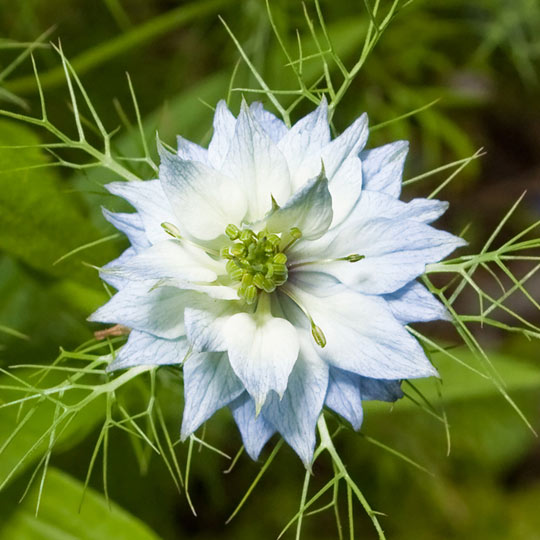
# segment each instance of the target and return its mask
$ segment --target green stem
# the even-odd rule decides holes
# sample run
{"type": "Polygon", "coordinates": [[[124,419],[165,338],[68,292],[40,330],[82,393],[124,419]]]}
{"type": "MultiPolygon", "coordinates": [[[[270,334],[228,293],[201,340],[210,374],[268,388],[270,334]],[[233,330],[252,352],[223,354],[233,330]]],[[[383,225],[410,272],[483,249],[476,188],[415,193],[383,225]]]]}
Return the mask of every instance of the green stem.
{"type": "Polygon", "coordinates": [[[323,414],[321,414],[317,424],[321,441],[320,446],[326,450],[330,455],[334,465],[347,484],[352,490],[358,500],[370,518],[378,534],[379,540],[385,540],[386,538],[379,522],[377,518],[376,513],[370,506],[368,502],[354,481],[350,476],[334,445],[331,437],[323,414]]]}

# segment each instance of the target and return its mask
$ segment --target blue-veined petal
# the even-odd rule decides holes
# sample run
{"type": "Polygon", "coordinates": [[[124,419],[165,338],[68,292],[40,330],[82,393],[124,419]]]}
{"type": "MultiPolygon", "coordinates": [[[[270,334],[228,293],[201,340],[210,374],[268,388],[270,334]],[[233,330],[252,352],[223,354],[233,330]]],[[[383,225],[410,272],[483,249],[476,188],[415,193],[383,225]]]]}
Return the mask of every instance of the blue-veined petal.
{"type": "Polygon", "coordinates": [[[108,371],[118,370],[141,365],[174,365],[182,363],[189,349],[189,345],[185,337],[172,340],[160,338],[148,333],[133,330],[130,334],[127,342],[120,350],[113,361],[107,368],[108,371]]]}
{"type": "Polygon", "coordinates": [[[288,130],[284,122],[273,114],[265,110],[261,102],[255,102],[250,105],[250,110],[254,117],[272,140],[273,142],[278,143],[288,131],[288,130]]]}
{"type": "Polygon", "coordinates": [[[256,402],[257,407],[262,406],[269,392],[274,389],[280,396],[285,392],[289,375],[298,357],[299,345],[297,331],[291,323],[282,318],[274,317],[269,314],[238,313],[229,318],[225,326],[224,331],[230,362],[233,369],[244,384],[246,389],[256,402]]]}
{"type": "Polygon", "coordinates": [[[236,123],[237,120],[228,108],[224,100],[220,100],[217,105],[213,121],[214,132],[208,148],[208,158],[213,167],[217,169],[221,168],[228,153],[231,141],[234,135],[236,123]]]}
{"type": "Polygon", "coordinates": [[[128,201],[137,211],[143,223],[147,238],[153,244],[169,237],[160,224],[164,222],[170,222],[175,223],[176,219],[169,203],[163,191],[159,180],[149,180],[147,181],[130,181],[128,182],[122,181],[110,183],[104,186],[111,193],[121,197],[128,201]]]}
{"type": "Polygon", "coordinates": [[[257,460],[262,449],[269,439],[276,431],[274,427],[264,418],[262,414],[256,415],[255,404],[253,400],[246,391],[229,405],[236,423],[240,431],[245,449],[248,454],[253,460],[257,460]]]}
{"type": "Polygon", "coordinates": [[[399,197],[401,190],[404,163],[406,158],[409,146],[408,141],[398,141],[389,144],[362,152],[360,156],[363,165],[364,179],[364,186],[367,190],[383,192],[393,197],[399,197]]]}
{"type": "Polygon", "coordinates": [[[283,155],[272,140],[255,119],[249,109],[244,103],[237,120],[235,130],[226,159],[223,165],[223,172],[235,180],[249,199],[248,213],[246,219],[252,222],[257,221],[266,215],[272,207],[272,197],[282,206],[290,197],[292,190],[287,162],[283,155]]]}
{"type": "Polygon", "coordinates": [[[241,223],[247,211],[247,200],[246,195],[238,181],[231,177],[227,176],[203,163],[195,161],[185,161],[160,146],[160,179],[163,189],[180,224],[180,230],[186,230],[193,237],[205,240],[210,240],[222,235],[228,224],[233,223],[241,223]]]}
{"type": "Polygon", "coordinates": [[[231,368],[226,353],[208,352],[210,353],[195,353],[188,356],[183,366],[184,380],[184,393],[185,403],[182,423],[181,436],[183,441],[196,430],[201,424],[207,420],[218,410],[227,405],[236,398],[244,391],[244,387],[231,368]]]}
{"type": "Polygon", "coordinates": [[[316,440],[315,429],[326,396],[328,381],[328,365],[321,360],[308,336],[303,332],[299,357],[290,375],[286,391],[281,399],[275,392],[271,393],[263,407],[262,414],[279,432],[300,457],[305,466],[309,468],[313,455],[316,440]]]}
{"type": "Polygon", "coordinates": [[[139,214],[137,213],[117,213],[111,212],[105,208],[102,208],[103,215],[114,227],[124,233],[128,238],[135,251],[139,252],[145,249],[151,245],[146,235],[143,223],[139,214]]]}
{"type": "Polygon", "coordinates": [[[361,294],[345,287],[341,287],[341,291],[329,296],[320,297],[303,290],[296,286],[287,284],[294,297],[299,300],[326,337],[326,346],[320,349],[319,355],[331,365],[371,378],[390,379],[415,378],[437,375],[437,372],[426,357],[424,352],[416,340],[394,317],[385,301],[380,297],[361,294]]]}
{"type": "Polygon", "coordinates": [[[191,297],[195,296],[194,292],[180,290],[172,287],[164,287],[154,288],[155,281],[144,281],[142,282],[130,282],[117,293],[104,305],[91,315],[88,320],[96,322],[121,324],[130,328],[150,333],[158,337],[173,339],[185,335],[184,322],[184,307],[190,304],[191,297]]]}
{"type": "Polygon", "coordinates": [[[266,223],[268,231],[273,232],[287,231],[294,227],[300,228],[303,238],[310,240],[321,237],[328,229],[332,220],[332,200],[328,187],[328,182],[323,172],[308,182],[296,193],[287,202],[284,206],[274,212],[269,218],[266,223]]]}
{"type": "Polygon", "coordinates": [[[420,283],[415,281],[408,284],[404,287],[388,295],[384,295],[384,299],[388,302],[390,309],[398,321],[404,324],[415,322],[425,322],[442,319],[443,320],[450,320],[450,317],[444,305],[440,302],[420,283]]]}

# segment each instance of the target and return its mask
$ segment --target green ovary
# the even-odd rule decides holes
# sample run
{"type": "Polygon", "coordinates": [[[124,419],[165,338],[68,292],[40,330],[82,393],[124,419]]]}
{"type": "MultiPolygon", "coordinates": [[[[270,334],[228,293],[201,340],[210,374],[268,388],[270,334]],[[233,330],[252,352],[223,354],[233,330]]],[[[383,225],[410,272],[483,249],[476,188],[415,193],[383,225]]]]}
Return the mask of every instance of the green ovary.
{"type": "MultiPolygon", "coordinates": [[[[280,248],[283,238],[277,234],[269,233],[264,230],[258,233],[253,232],[250,228],[241,230],[233,224],[227,226],[225,233],[233,243],[221,249],[220,256],[228,260],[226,267],[229,276],[235,282],[239,282],[238,296],[243,299],[249,304],[254,303],[260,291],[271,293],[278,287],[286,282],[288,277],[287,257],[280,248]]],[[[297,229],[292,229],[289,233],[292,241],[302,233],[297,229]]],[[[292,244],[289,243],[284,249],[292,244]]]]}

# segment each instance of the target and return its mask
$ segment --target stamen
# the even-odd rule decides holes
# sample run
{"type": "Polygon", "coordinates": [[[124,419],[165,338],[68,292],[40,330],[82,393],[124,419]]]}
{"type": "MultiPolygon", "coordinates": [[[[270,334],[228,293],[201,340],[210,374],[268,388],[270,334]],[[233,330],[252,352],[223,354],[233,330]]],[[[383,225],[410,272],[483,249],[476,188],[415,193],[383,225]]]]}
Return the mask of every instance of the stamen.
{"type": "Polygon", "coordinates": [[[320,327],[316,324],[311,316],[307,310],[301,302],[296,298],[294,294],[289,291],[286,287],[280,290],[282,290],[300,309],[308,319],[310,323],[312,335],[317,345],[322,348],[326,347],[327,342],[324,333],[320,327]]]}
{"type": "Polygon", "coordinates": [[[341,261],[346,261],[352,263],[358,262],[366,258],[364,255],[356,254],[351,254],[344,257],[324,259],[311,261],[306,261],[293,264],[289,266],[289,269],[292,269],[308,265],[319,264],[324,264],[341,261]]]}

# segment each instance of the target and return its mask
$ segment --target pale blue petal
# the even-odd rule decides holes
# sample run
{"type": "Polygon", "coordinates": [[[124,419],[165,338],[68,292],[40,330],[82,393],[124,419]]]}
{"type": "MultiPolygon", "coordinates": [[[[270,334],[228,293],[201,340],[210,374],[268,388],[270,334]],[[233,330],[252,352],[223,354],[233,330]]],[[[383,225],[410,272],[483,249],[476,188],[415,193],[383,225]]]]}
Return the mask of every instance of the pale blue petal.
{"type": "Polygon", "coordinates": [[[135,251],[139,252],[145,249],[151,245],[146,235],[143,223],[139,214],[137,213],[115,213],[111,212],[105,208],[102,208],[102,212],[106,220],[110,222],[113,226],[125,234],[128,238],[135,251]]]}
{"type": "Polygon", "coordinates": [[[448,203],[443,201],[426,199],[414,199],[407,203],[394,198],[385,193],[363,190],[361,195],[352,211],[347,218],[342,224],[343,231],[348,227],[357,227],[373,219],[380,218],[398,219],[417,221],[424,223],[430,223],[442,215],[448,209],[448,203]]]}
{"type": "Polygon", "coordinates": [[[227,350],[227,344],[224,331],[225,326],[231,316],[244,309],[244,304],[239,301],[224,301],[211,298],[205,295],[198,295],[190,304],[184,312],[186,331],[187,336],[195,351],[223,351],[227,350]]]}
{"type": "Polygon", "coordinates": [[[398,141],[383,146],[362,152],[360,158],[363,164],[364,180],[364,188],[368,190],[383,192],[393,197],[399,197],[401,191],[403,171],[405,161],[408,151],[409,145],[407,141],[398,141]]]}
{"type": "Polygon", "coordinates": [[[131,281],[123,277],[112,274],[108,274],[107,271],[111,268],[123,265],[132,258],[138,254],[133,247],[129,247],[117,258],[102,266],[100,270],[100,278],[108,284],[119,290],[127,285],[131,281]]]}
{"type": "Polygon", "coordinates": [[[210,240],[224,234],[225,229],[229,223],[241,223],[246,213],[247,207],[246,195],[237,179],[222,174],[218,171],[202,163],[195,161],[184,161],[176,155],[171,153],[159,145],[159,152],[161,160],[159,174],[163,189],[168,198],[180,224],[180,230],[186,230],[191,236],[204,240],[210,240]]]}
{"type": "Polygon", "coordinates": [[[369,401],[373,400],[382,401],[393,402],[403,397],[404,394],[401,388],[401,380],[390,380],[374,379],[366,377],[360,377],[359,380],[360,393],[363,401],[369,401]]]}
{"type": "Polygon", "coordinates": [[[364,113],[341,134],[323,148],[321,155],[325,168],[326,173],[330,182],[348,158],[352,156],[357,157],[359,153],[365,145],[368,137],[368,122],[367,115],[364,113]]]}
{"type": "Polygon", "coordinates": [[[230,145],[234,135],[236,123],[236,119],[227,106],[225,100],[220,100],[217,105],[213,121],[214,132],[208,148],[208,159],[215,169],[221,169],[221,168],[229,150],[230,145]]]}
{"type": "Polygon", "coordinates": [[[415,322],[425,322],[442,319],[443,320],[452,320],[443,304],[436,299],[425,287],[415,281],[389,295],[384,295],[384,299],[388,302],[390,309],[397,320],[404,324],[415,322]]]}
{"type": "Polygon", "coordinates": [[[244,390],[243,385],[231,369],[226,353],[211,353],[196,353],[188,356],[183,366],[184,380],[184,393],[185,403],[182,422],[181,437],[183,441],[217,411],[238,397],[244,390]]]}
{"type": "Polygon", "coordinates": [[[89,321],[107,323],[121,324],[130,328],[150,333],[158,337],[173,339],[177,338],[185,334],[184,325],[184,307],[188,304],[195,293],[183,291],[172,287],[160,287],[154,290],[155,281],[147,282],[130,282],[111,298],[106,304],[101,307],[88,318],[89,321]]]}
{"type": "Polygon", "coordinates": [[[359,430],[362,424],[363,418],[363,414],[362,399],[358,383],[360,376],[334,367],[330,367],[329,374],[328,392],[326,398],[325,405],[337,413],[350,423],[355,430],[359,430]]]}
{"type": "MultiPolygon", "coordinates": [[[[226,159],[223,165],[223,172],[232,178],[249,198],[247,221],[254,222],[264,217],[272,207],[272,197],[281,205],[285,204],[292,193],[288,166],[285,158],[276,145],[255,119],[249,109],[244,103],[237,120],[235,130],[226,159]]],[[[224,196],[222,200],[228,201],[228,197],[224,196]]]]}
{"type": "Polygon", "coordinates": [[[284,122],[273,114],[264,109],[262,102],[255,102],[250,105],[250,110],[255,118],[272,140],[276,143],[288,132],[287,128],[284,122]]]}
{"type": "Polygon", "coordinates": [[[303,260],[313,261],[342,258],[354,253],[366,257],[358,262],[339,261],[315,263],[302,267],[302,271],[328,273],[357,291],[369,294],[386,294],[394,292],[424,273],[426,264],[437,262],[443,259],[457,248],[466,244],[464,240],[447,232],[438,230],[418,221],[398,219],[375,218],[365,222],[361,219],[358,223],[347,219],[347,225],[333,229],[321,239],[311,243],[300,243],[292,248],[290,260],[296,263],[303,260]]]}
{"type": "Polygon", "coordinates": [[[177,154],[180,159],[184,160],[197,161],[205,164],[209,164],[208,154],[208,150],[180,136],[177,136],[177,154]]]}
{"type": "Polygon", "coordinates": [[[152,243],[168,238],[168,236],[160,225],[164,222],[177,223],[174,215],[168,200],[163,191],[159,180],[149,180],[145,181],[115,182],[105,185],[106,189],[113,194],[121,197],[128,201],[137,211],[142,221],[148,240],[152,243]]]}
{"type": "Polygon", "coordinates": [[[401,380],[382,380],[363,377],[354,373],[337,368],[331,366],[329,374],[329,384],[325,404],[349,422],[355,430],[359,430],[363,420],[363,412],[362,401],[376,400],[393,402],[402,397],[403,393],[400,386],[401,380]]]}
{"type": "Polygon", "coordinates": [[[262,410],[262,415],[275,427],[285,440],[297,453],[307,468],[311,465],[316,439],[315,429],[326,395],[328,383],[328,367],[320,358],[308,338],[303,338],[300,355],[289,378],[287,389],[282,399],[274,392],[270,394],[262,410]]]}
{"type": "Polygon", "coordinates": [[[243,394],[230,404],[231,411],[240,431],[245,449],[247,453],[253,460],[257,460],[262,449],[267,442],[276,431],[274,427],[264,418],[262,414],[256,415],[255,404],[253,400],[246,391],[243,394]]]}
{"type": "Polygon", "coordinates": [[[141,281],[152,280],[164,280],[168,278],[184,281],[204,282],[209,283],[214,281],[217,276],[215,262],[206,253],[180,241],[170,239],[158,243],[129,259],[113,266],[109,264],[106,268],[102,268],[100,274],[118,276],[128,279],[141,281]]]}
{"type": "Polygon", "coordinates": [[[113,361],[107,368],[108,371],[118,370],[141,365],[174,365],[182,363],[189,349],[189,345],[185,337],[173,340],[159,338],[147,333],[134,330],[130,333],[127,343],[120,350],[113,361]]]}
{"type": "Polygon", "coordinates": [[[322,171],[319,176],[309,181],[297,192],[287,202],[283,207],[277,210],[268,218],[266,223],[268,231],[277,233],[290,230],[293,226],[299,228],[304,239],[311,240],[321,237],[328,229],[332,220],[332,200],[328,187],[328,181],[322,171]]]}
{"type": "Polygon", "coordinates": [[[299,300],[315,322],[322,330],[326,338],[326,346],[319,351],[319,355],[331,365],[367,377],[381,379],[396,379],[434,376],[438,373],[426,357],[424,352],[416,340],[394,317],[385,301],[380,297],[361,294],[345,287],[331,296],[318,297],[288,283],[286,287],[290,289],[294,297],[299,300]]]}
{"type": "Polygon", "coordinates": [[[359,158],[355,155],[351,155],[345,159],[334,175],[329,183],[329,188],[332,199],[333,213],[332,228],[343,222],[356,206],[362,192],[363,187],[362,178],[362,164],[359,158]]]}
{"type": "Polygon", "coordinates": [[[299,120],[279,141],[278,147],[286,158],[288,163],[294,190],[299,189],[308,179],[313,177],[321,169],[321,151],[330,141],[331,136],[328,121],[328,109],[326,99],[323,99],[318,107],[313,111],[299,120]],[[317,171],[306,176],[305,161],[317,163],[317,171]]]}

